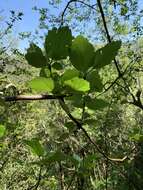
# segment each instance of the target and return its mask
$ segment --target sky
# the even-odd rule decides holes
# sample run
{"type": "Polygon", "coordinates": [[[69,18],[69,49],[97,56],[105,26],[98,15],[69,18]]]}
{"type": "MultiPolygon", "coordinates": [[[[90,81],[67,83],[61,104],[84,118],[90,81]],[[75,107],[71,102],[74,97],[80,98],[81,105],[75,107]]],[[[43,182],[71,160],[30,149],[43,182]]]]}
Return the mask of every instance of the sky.
{"type": "MultiPolygon", "coordinates": [[[[39,23],[38,21],[39,15],[39,13],[31,9],[35,6],[36,6],[39,8],[49,8],[48,5],[48,0],[0,0],[0,12],[2,9],[2,16],[3,16],[5,20],[9,19],[10,14],[10,10],[12,10],[22,12],[24,13],[24,15],[21,21],[18,22],[14,25],[17,27],[14,27],[15,29],[13,33],[14,36],[17,37],[19,32],[31,31],[34,32],[36,28],[37,28],[39,23]]],[[[19,41],[19,45],[21,50],[24,50],[27,45],[28,47],[28,43],[26,40],[22,42],[19,41]]],[[[54,15],[55,13],[56,15],[55,9],[52,9],[54,15]]],[[[61,8],[62,7],[59,7],[59,11],[61,8]]]]}
{"type": "Polygon", "coordinates": [[[11,10],[20,11],[24,13],[24,16],[21,23],[19,24],[18,28],[19,32],[21,30],[32,30],[36,27],[38,26],[38,13],[37,15],[35,11],[32,11],[32,9],[35,5],[36,6],[40,8],[47,7],[48,5],[48,0],[0,0],[0,10],[4,10],[3,14],[7,17],[9,16],[9,11],[11,10]]]}
{"type": "MultiPolygon", "coordinates": [[[[2,15],[5,19],[6,20],[9,18],[10,14],[9,12],[10,10],[19,11],[23,12],[24,14],[22,21],[18,22],[15,26],[16,26],[13,34],[16,38],[17,37],[19,32],[30,31],[34,32],[38,26],[39,21],[38,23],[39,14],[33,10],[32,12],[32,8],[35,6],[37,6],[39,8],[49,8],[55,14],[59,14],[57,13],[56,13],[56,9],[51,9],[53,8],[48,7],[48,4],[49,0],[0,0],[0,11],[3,10],[2,15]]],[[[28,43],[25,39],[25,41],[18,42],[19,46],[22,51],[27,47],[28,47],[28,43]]],[[[58,10],[59,12],[63,10],[68,0],[65,0],[63,4],[61,5],[59,5],[59,9],[58,10]]],[[[138,2],[140,9],[143,9],[143,0],[138,0],[138,2]]]]}

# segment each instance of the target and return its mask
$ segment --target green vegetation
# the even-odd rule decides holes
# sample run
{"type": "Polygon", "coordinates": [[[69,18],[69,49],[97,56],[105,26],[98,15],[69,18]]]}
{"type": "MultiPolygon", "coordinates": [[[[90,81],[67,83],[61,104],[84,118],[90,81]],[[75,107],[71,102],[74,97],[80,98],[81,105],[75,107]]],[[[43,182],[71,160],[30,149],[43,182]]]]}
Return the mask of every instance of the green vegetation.
{"type": "MultiPolygon", "coordinates": [[[[60,22],[57,24],[53,15],[49,15],[52,23],[47,33],[44,37],[42,49],[34,40],[29,46],[25,54],[21,53],[17,50],[9,49],[5,49],[2,36],[0,60],[1,58],[0,89],[0,184],[0,189],[5,190],[37,190],[126,190],[143,190],[143,127],[143,96],[142,92],[143,84],[142,37],[142,24],[140,20],[142,12],[137,5],[137,1],[129,0],[110,1],[106,0],[102,1],[98,0],[95,5],[90,1],[71,0],[66,3],[60,15],[60,22]],[[95,20],[98,27],[95,31],[95,39],[93,32],[89,33],[88,28],[84,24],[92,23],[92,28],[95,20]],[[123,19],[127,21],[127,25],[123,24],[123,19]],[[98,35],[98,44],[94,41],[98,35]]],[[[36,30],[46,29],[47,10],[35,7],[34,10],[40,11],[40,27],[36,30]]],[[[15,22],[21,20],[22,12],[17,15],[13,12],[15,20],[11,20],[11,27],[4,31],[3,34],[7,39],[7,31],[11,32],[15,22]]],[[[50,1],[51,5],[55,7],[62,4],[62,1],[50,1]]]]}

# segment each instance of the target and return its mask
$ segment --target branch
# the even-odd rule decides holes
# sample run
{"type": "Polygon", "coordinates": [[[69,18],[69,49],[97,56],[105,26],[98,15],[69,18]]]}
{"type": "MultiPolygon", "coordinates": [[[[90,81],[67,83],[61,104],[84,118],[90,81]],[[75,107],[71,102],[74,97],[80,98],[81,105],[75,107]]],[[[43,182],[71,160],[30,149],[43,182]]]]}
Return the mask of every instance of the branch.
{"type": "Polygon", "coordinates": [[[47,94],[43,95],[42,94],[40,95],[25,95],[11,96],[4,97],[4,100],[7,102],[14,101],[16,101],[27,100],[25,101],[30,100],[39,100],[54,99],[59,99],[64,97],[68,97],[70,95],[45,95],[47,94]]]}
{"type": "Polygon", "coordinates": [[[64,174],[61,162],[59,162],[59,166],[60,178],[60,182],[61,190],[65,190],[64,181],[64,174]]]}
{"type": "Polygon", "coordinates": [[[96,8],[94,8],[95,4],[93,5],[88,4],[83,1],[79,0],[72,0],[68,1],[68,2],[63,11],[61,15],[61,27],[64,23],[64,16],[71,3],[75,2],[80,3],[94,10],[96,10],[96,8]]]}
{"type": "MultiPolygon", "coordinates": [[[[111,43],[111,39],[107,26],[104,13],[103,10],[100,0],[97,0],[97,2],[101,15],[104,27],[107,37],[108,42],[111,43]]],[[[115,58],[114,61],[116,68],[118,72],[118,75],[121,76],[122,76],[122,74],[120,70],[117,62],[115,58]]]]}
{"type": "Polygon", "coordinates": [[[96,149],[97,149],[100,154],[104,156],[104,157],[110,161],[121,162],[125,161],[128,157],[126,155],[125,157],[121,159],[115,158],[109,158],[98,146],[90,137],[87,132],[83,127],[81,123],[75,118],[72,116],[70,112],[68,107],[67,106],[64,101],[64,97],[68,97],[70,95],[21,95],[17,96],[9,96],[4,98],[6,102],[12,101],[29,100],[40,100],[51,99],[55,99],[59,100],[59,102],[61,106],[65,112],[69,117],[76,125],[78,129],[81,129],[89,141],[89,142],[93,144],[96,149]]]}
{"type": "MultiPolygon", "coordinates": [[[[117,81],[123,77],[127,72],[129,68],[130,70],[131,66],[131,63],[134,62],[135,64],[135,62],[138,58],[138,56],[135,60],[131,60],[122,73],[122,76],[117,76],[117,77],[108,87],[104,89],[104,91],[100,93],[97,97],[103,94],[109,90],[109,88],[110,90],[112,86],[113,87],[116,83],[117,85],[117,81]]],[[[105,87],[105,84],[104,85],[105,87]]]]}
{"type": "Polygon", "coordinates": [[[72,2],[76,2],[76,0],[72,0],[68,1],[68,2],[63,11],[61,15],[61,27],[63,25],[64,21],[64,17],[65,13],[69,6],[72,2]]]}
{"type": "Polygon", "coordinates": [[[69,117],[76,125],[78,129],[81,129],[91,144],[93,144],[97,151],[103,156],[110,161],[120,162],[124,162],[128,157],[128,156],[123,157],[122,159],[118,158],[111,158],[106,155],[99,147],[90,137],[87,132],[83,127],[81,123],[75,118],[72,116],[67,105],[65,104],[64,99],[65,98],[61,98],[60,100],[59,98],[59,102],[61,106],[65,112],[69,117]]]}
{"type": "MultiPolygon", "coordinates": [[[[132,104],[142,109],[143,109],[143,105],[140,100],[136,100],[134,96],[131,92],[129,87],[125,80],[125,78],[123,76],[124,73],[121,72],[118,66],[118,64],[115,58],[114,61],[116,68],[117,69],[119,78],[123,78],[122,79],[125,85],[128,89],[128,91],[132,97],[133,98],[133,102],[129,102],[132,104]]],[[[104,27],[107,37],[108,42],[111,43],[111,39],[107,26],[104,13],[100,0],[97,0],[97,2],[101,15],[103,22],[104,27]]],[[[111,86],[115,84],[116,83],[116,79],[111,85],[111,86]]],[[[110,87],[109,85],[109,87],[108,90],[110,87]]],[[[118,78],[117,79],[118,81],[118,78]]]]}

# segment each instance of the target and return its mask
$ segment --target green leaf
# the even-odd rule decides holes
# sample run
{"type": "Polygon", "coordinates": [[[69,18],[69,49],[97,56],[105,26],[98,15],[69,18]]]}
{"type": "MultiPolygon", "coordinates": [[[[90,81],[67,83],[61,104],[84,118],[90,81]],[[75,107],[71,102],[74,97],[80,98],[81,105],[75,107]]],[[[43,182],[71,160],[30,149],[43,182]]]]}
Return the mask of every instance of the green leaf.
{"type": "Polygon", "coordinates": [[[46,158],[42,160],[42,163],[46,165],[49,164],[54,163],[52,162],[57,162],[64,161],[69,158],[68,157],[68,156],[63,153],[59,151],[55,151],[57,152],[51,152],[47,154],[46,158]]]}
{"type": "Polygon", "coordinates": [[[64,81],[64,83],[65,85],[70,87],[71,88],[76,91],[85,92],[90,90],[90,87],[89,82],[81,78],[75,77],[69,80],[64,81]]]}
{"type": "Polygon", "coordinates": [[[130,138],[138,142],[143,142],[143,135],[139,134],[136,134],[130,138]]]}
{"type": "Polygon", "coordinates": [[[3,137],[5,133],[6,129],[4,125],[0,124],[0,137],[3,137]]]}
{"type": "Polygon", "coordinates": [[[29,146],[33,153],[37,155],[38,156],[43,156],[44,154],[44,150],[43,146],[42,146],[37,138],[34,138],[30,140],[24,140],[25,144],[29,146]]]}
{"type": "Polygon", "coordinates": [[[129,9],[126,5],[125,5],[121,7],[121,13],[120,11],[121,16],[124,16],[128,13],[129,9]]]}
{"type": "Polygon", "coordinates": [[[95,110],[99,110],[104,108],[108,106],[109,104],[109,103],[101,99],[97,99],[97,98],[92,99],[92,98],[88,96],[88,97],[85,98],[85,105],[90,109],[95,110]]]}
{"type": "Polygon", "coordinates": [[[93,154],[86,156],[84,159],[84,163],[83,163],[85,168],[88,169],[92,169],[93,168],[95,164],[94,161],[97,160],[97,156],[94,154],[93,154]]]}
{"type": "Polygon", "coordinates": [[[63,73],[63,74],[61,78],[62,83],[63,82],[67,80],[69,80],[75,77],[78,77],[79,75],[79,71],[75,69],[69,69],[67,70],[63,73]]]}
{"type": "Polygon", "coordinates": [[[86,80],[90,82],[90,91],[93,92],[95,91],[100,92],[103,90],[103,85],[101,81],[100,77],[97,71],[95,70],[92,71],[87,75],[86,80]]]}
{"type": "Polygon", "coordinates": [[[42,69],[41,67],[40,74],[39,73],[40,77],[44,77],[49,78],[51,76],[51,72],[50,71],[47,67],[43,67],[42,69]]]}
{"type": "Polygon", "coordinates": [[[65,59],[69,54],[69,48],[71,45],[72,41],[72,37],[71,30],[66,26],[64,27],[62,27],[58,29],[56,28],[54,28],[48,32],[48,35],[46,36],[45,45],[45,49],[48,57],[49,57],[56,60],[63,59],[65,59]]]}
{"type": "Polygon", "coordinates": [[[52,68],[56,69],[57,70],[62,70],[63,68],[63,64],[59,62],[55,61],[57,62],[55,62],[52,64],[52,68]]]}
{"type": "Polygon", "coordinates": [[[57,162],[62,161],[63,161],[67,159],[67,156],[63,153],[59,151],[55,152],[50,158],[50,159],[53,163],[53,161],[59,161],[57,162]]]}
{"type": "Polygon", "coordinates": [[[96,51],[95,54],[94,64],[94,68],[101,68],[111,63],[111,62],[115,57],[117,55],[119,48],[120,50],[121,45],[121,41],[113,41],[102,48],[96,51]]]}
{"type": "Polygon", "coordinates": [[[50,78],[38,77],[34,79],[29,82],[29,86],[34,90],[39,92],[43,91],[41,92],[51,92],[54,88],[54,81],[50,78]]]}
{"type": "Polygon", "coordinates": [[[70,132],[72,132],[77,129],[77,126],[72,122],[67,122],[66,121],[65,126],[70,132]]]}
{"type": "Polygon", "coordinates": [[[87,39],[81,36],[79,36],[75,38],[72,43],[70,54],[70,59],[72,64],[77,70],[85,72],[93,65],[94,61],[93,62],[94,52],[94,47],[89,43],[87,39]]]}
{"type": "Polygon", "coordinates": [[[84,122],[84,124],[92,125],[96,125],[97,124],[97,120],[93,119],[85,119],[84,122]]]}
{"type": "Polygon", "coordinates": [[[69,156],[70,161],[75,165],[73,166],[80,167],[81,162],[82,164],[82,160],[77,154],[73,154],[70,158],[69,156]]]}
{"type": "Polygon", "coordinates": [[[68,97],[65,99],[71,101],[71,104],[75,107],[79,108],[83,108],[83,98],[81,94],[77,94],[73,95],[69,97],[68,97]]]}
{"type": "Polygon", "coordinates": [[[30,43],[30,46],[27,50],[27,52],[25,56],[25,57],[29,64],[37,68],[39,68],[43,67],[47,65],[46,59],[42,52],[42,51],[36,44],[32,43],[31,45],[30,43]]]}

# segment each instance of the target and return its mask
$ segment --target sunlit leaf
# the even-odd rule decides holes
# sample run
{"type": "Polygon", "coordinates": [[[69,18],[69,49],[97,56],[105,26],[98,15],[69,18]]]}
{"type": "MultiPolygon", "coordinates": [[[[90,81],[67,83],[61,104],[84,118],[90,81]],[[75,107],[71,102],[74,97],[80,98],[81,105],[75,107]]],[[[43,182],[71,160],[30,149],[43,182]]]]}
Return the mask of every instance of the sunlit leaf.
{"type": "Polygon", "coordinates": [[[54,81],[50,78],[38,77],[34,79],[29,82],[29,86],[34,90],[39,92],[43,91],[41,92],[51,92],[54,88],[54,81]]]}
{"type": "Polygon", "coordinates": [[[132,136],[131,139],[136,141],[139,142],[143,142],[143,135],[139,134],[136,134],[132,136]]]}
{"type": "Polygon", "coordinates": [[[75,69],[69,69],[67,70],[63,73],[63,74],[61,78],[62,81],[69,80],[75,77],[78,77],[79,75],[79,71],[75,69]]]}
{"type": "Polygon", "coordinates": [[[67,87],[68,86],[74,90],[77,91],[85,92],[90,90],[90,87],[89,82],[81,78],[75,77],[69,80],[64,81],[64,83],[67,87]]]}
{"type": "Polygon", "coordinates": [[[0,137],[3,137],[5,133],[6,129],[4,125],[0,124],[0,137]]]}

